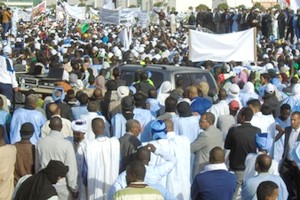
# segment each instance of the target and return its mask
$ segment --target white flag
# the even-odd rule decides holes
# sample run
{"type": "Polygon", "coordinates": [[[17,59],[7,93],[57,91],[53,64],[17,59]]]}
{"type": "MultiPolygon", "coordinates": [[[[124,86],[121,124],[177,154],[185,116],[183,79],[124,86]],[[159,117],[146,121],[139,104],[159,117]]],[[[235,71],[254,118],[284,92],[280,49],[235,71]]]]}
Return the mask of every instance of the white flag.
{"type": "Polygon", "coordinates": [[[253,28],[244,31],[226,34],[213,34],[190,30],[189,35],[189,54],[190,58],[193,62],[209,60],[214,61],[228,62],[231,61],[255,61],[256,59],[255,29],[253,28]]]}

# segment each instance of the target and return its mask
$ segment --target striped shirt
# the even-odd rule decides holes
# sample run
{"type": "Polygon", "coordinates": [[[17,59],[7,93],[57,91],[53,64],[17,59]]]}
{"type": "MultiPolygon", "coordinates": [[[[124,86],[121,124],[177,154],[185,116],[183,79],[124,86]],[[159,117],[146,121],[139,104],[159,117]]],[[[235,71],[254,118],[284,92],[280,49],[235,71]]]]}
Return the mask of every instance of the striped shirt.
{"type": "Polygon", "coordinates": [[[124,189],[120,190],[117,192],[116,192],[114,196],[114,200],[148,200],[146,199],[153,200],[163,200],[163,197],[159,191],[150,187],[146,184],[143,182],[134,182],[130,184],[124,189]]]}

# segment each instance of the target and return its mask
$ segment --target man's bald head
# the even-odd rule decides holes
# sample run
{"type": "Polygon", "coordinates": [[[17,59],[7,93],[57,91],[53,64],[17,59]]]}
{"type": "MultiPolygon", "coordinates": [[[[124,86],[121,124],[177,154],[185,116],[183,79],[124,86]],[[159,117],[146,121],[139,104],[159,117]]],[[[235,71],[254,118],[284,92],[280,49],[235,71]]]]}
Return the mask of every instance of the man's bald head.
{"type": "Polygon", "coordinates": [[[164,124],[165,123],[167,128],[167,132],[171,132],[174,131],[173,121],[169,119],[165,119],[167,120],[164,120],[164,124]]]}
{"type": "Polygon", "coordinates": [[[218,96],[219,100],[225,100],[227,98],[227,94],[226,90],[222,88],[223,89],[220,89],[218,96]]]}
{"type": "Polygon", "coordinates": [[[95,98],[99,98],[103,97],[102,92],[103,91],[99,88],[96,88],[93,93],[93,95],[95,98]]]}
{"type": "Polygon", "coordinates": [[[48,108],[49,108],[49,112],[51,116],[55,115],[59,115],[60,113],[60,109],[56,103],[51,103],[48,108]]]}
{"type": "Polygon", "coordinates": [[[147,148],[149,147],[144,146],[142,147],[140,147],[137,151],[137,160],[142,161],[145,165],[149,165],[148,164],[150,160],[151,155],[151,151],[147,148]]]}
{"type": "Polygon", "coordinates": [[[30,106],[34,108],[38,107],[37,106],[38,98],[35,94],[32,94],[28,95],[25,99],[25,104],[26,106],[30,106]]]}
{"type": "Polygon", "coordinates": [[[60,117],[55,117],[57,116],[53,117],[50,119],[50,121],[49,126],[51,130],[60,131],[61,131],[62,127],[62,121],[60,117]]]}
{"type": "Polygon", "coordinates": [[[260,154],[259,156],[258,154],[256,161],[255,170],[259,173],[264,172],[268,172],[271,166],[272,162],[272,161],[271,157],[266,154],[260,154]]]}
{"type": "Polygon", "coordinates": [[[87,110],[90,112],[97,112],[98,110],[97,103],[94,101],[90,101],[87,106],[87,110]]]}
{"type": "Polygon", "coordinates": [[[94,118],[92,121],[92,129],[94,133],[97,137],[97,135],[102,135],[104,134],[104,130],[105,126],[103,119],[98,117],[99,118],[94,118]]]}
{"type": "Polygon", "coordinates": [[[219,147],[215,147],[210,151],[209,162],[212,164],[224,163],[225,161],[225,154],[223,149],[219,147]]]}

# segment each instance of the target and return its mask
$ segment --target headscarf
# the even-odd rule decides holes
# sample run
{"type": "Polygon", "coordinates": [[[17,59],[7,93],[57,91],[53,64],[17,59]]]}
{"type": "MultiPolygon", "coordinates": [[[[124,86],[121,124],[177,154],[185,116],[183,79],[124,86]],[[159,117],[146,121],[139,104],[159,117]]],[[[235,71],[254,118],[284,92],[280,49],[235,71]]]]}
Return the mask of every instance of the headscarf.
{"type": "Polygon", "coordinates": [[[56,102],[60,102],[64,100],[65,98],[65,93],[63,88],[61,87],[55,87],[52,93],[52,99],[56,102]],[[61,95],[57,95],[57,92],[61,92],[61,95]]]}
{"type": "Polygon", "coordinates": [[[166,136],[167,131],[166,128],[166,124],[161,120],[156,120],[151,123],[151,131],[153,140],[164,139],[168,138],[166,136]]]}
{"type": "Polygon", "coordinates": [[[60,177],[65,177],[69,170],[69,167],[64,165],[61,161],[58,161],[52,160],[48,163],[47,167],[36,174],[30,177],[23,182],[16,193],[15,200],[34,200],[32,199],[41,200],[46,200],[53,196],[57,195],[57,192],[53,186],[57,181],[59,176],[60,177]]]}
{"type": "Polygon", "coordinates": [[[165,101],[166,99],[170,94],[172,87],[172,85],[170,81],[164,81],[161,85],[157,92],[157,99],[160,105],[164,106],[165,105],[165,101]]]}
{"type": "Polygon", "coordinates": [[[245,83],[245,84],[241,92],[244,93],[251,93],[251,94],[255,93],[255,91],[254,84],[252,82],[249,82],[245,83]]]}
{"type": "Polygon", "coordinates": [[[270,136],[270,134],[266,133],[257,133],[256,136],[256,144],[259,150],[265,150],[269,152],[269,151],[273,145],[273,140],[270,136]]]}

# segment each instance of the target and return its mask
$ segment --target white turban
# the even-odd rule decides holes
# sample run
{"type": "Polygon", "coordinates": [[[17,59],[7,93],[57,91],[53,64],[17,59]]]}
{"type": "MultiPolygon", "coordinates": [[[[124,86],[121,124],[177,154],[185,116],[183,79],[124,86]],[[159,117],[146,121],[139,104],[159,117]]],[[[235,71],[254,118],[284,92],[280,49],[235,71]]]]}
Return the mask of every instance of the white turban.
{"type": "Polygon", "coordinates": [[[77,119],[77,120],[72,121],[71,127],[73,131],[84,133],[86,133],[88,129],[86,121],[81,119],[77,119]]]}

